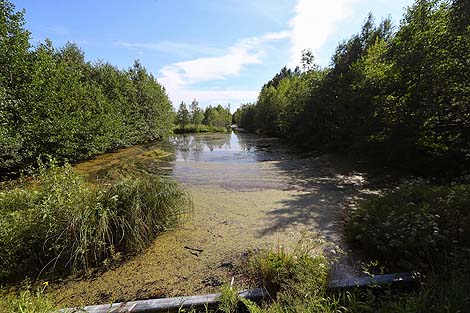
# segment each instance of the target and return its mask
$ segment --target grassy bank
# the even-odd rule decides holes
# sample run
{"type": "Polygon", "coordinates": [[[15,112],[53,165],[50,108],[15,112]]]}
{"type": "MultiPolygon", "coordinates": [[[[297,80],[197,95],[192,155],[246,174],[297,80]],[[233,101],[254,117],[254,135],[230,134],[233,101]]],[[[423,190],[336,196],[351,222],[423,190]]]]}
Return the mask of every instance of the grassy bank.
{"type": "Polygon", "coordinates": [[[73,171],[70,166],[60,167],[42,168],[39,174],[30,182],[25,182],[24,186],[0,191],[0,280],[20,279],[27,275],[34,278],[41,273],[67,274],[80,272],[93,267],[107,266],[124,255],[138,252],[145,248],[159,233],[175,225],[184,213],[191,209],[192,203],[189,194],[177,183],[162,177],[150,175],[141,175],[137,178],[123,178],[111,184],[103,184],[91,185],[73,171]]]}
{"type": "Polygon", "coordinates": [[[332,291],[327,289],[329,260],[307,245],[302,245],[290,250],[282,249],[261,251],[250,258],[244,270],[257,286],[264,286],[272,297],[259,305],[237,297],[237,292],[232,288],[223,287],[223,299],[220,309],[225,312],[385,312],[467,312],[470,304],[470,187],[466,185],[437,186],[420,182],[403,185],[398,189],[360,203],[357,208],[352,210],[346,224],[346,235],[355,249],[361,250],[365,256],[364,263],[371,265],[368,272],[383,273],[398,271],[416,271],[420,279],[420,287],[415,290],[399,290],[386,287],[371,287],[367,289],[343,291],[332,291]]]}
{"type": "Polygon", "coordinates": [[[221,304],[219,310],[226,313],[239,312],[261,313],[294,312],[371,312],[391,313],[396,312],[408,313],[417,312],[466,312],[470,301],[469,295],[470,285],[468,277],[468,263],[461,259],[453,258],[452,269],[441,273],[435,272],[422,280],[422,286],[416,290],[399,290],[388,287],[371,287],[367,289],[357,289],[346,291],[332,291],[327,289],[328,279],[328,261],[320,255],[313,255],[304,250],[289,252],[281,249],[276,251],[264,251],[252,257],[247,268],[247,273],[256,281],[270,292],[271,298],[264,300],[260,305],[245,299],[239,299],[235,289],[225,286],[222,290],[221,304]]]}
{"type": "Polygon", "coordinates": [[[188,124],[190,125],[186,125],[183,127],[177,126],[177,127],[173,129],[173,133],[177,134],[190,133],[197,133],[216,132],[220,132],[225,133],[229,130],[225,127],[220,127],[201,124],[188,124]]]}

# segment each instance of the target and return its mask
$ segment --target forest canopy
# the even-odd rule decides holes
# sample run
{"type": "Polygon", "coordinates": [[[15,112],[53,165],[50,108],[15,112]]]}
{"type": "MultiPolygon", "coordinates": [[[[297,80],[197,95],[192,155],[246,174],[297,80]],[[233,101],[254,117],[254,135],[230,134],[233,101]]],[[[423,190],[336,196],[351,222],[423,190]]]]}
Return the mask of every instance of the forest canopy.
{"type": "Polygon", "coordinates": [[[75,43],[67,43],[64,47],[56,48],[49,39],[35,46],[30,45],[30,32],[25,28],[24,11],[16,11],[13,4],[4,0],[0,0],[0,172],[9,173],[29,165],[35,164],[38,158],[45,159],[53,158],[59,161],[75,161],[115,148],[152,140],[165,138],[173,128],[174,110],[165,90],[147,70],[137,61],[125,71],[104,62],[87,62],[81,49],[75,43]]]}
{"type": "Polygon", "coordinates": [[[435,175],[462,173],[470,168],[470,2],[463,0],[419,0],[408,8],[399,26],[394,28],[389,18],[376,24],[371,13],[366,19],[360,32],[338,45],[328,67],[322,68],[316,65],[311,51],[305,51],[302,60],[302,70],[285,68],[262,87],[256,103],[242,105],[233,116],[234,122],[246,129],[280,136],[314,149],[328,149],[341,152],[349,151],[367,153],[406,168],[435,175]]]}

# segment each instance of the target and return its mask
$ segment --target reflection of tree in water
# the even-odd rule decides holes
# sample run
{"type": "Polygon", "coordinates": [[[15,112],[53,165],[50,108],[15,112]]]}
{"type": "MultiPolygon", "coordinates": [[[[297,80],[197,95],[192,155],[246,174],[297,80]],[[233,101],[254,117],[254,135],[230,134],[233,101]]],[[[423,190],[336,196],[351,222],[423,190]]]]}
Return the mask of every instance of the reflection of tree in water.
{"type": "Polygon", "coordinates": [[[190,150],[190,143],[192,139],[193,136],[181,135],[182,136],[177,136],[173,137],[173,141],[176,147],[176,151],[180,153],[184,161],[185,161],[189,158],[190,150]]]}
{"type": "Polygon", "coordinates": [[[238,140],[238,144],[241,151],[253,153],[258,161],[265,161],[271,159],[275,155],[283,154],[290,150],[290,148],[286,150],[286,146],[281,143],[279,138],[263,136],[242,132],[241,133],[235,132],[238,140]]]}
{"type": "Polygon", "coordinates": [[[217,149],[221,150],[226,146],[230,147],[230,134],[220,133],[222,134],[198,135],[187,135],[177,136],[173,137],[173,141],[176,147],[176,149],[180,154],[184,161],[191,160],[199,161],[201,157],[204,150],[208,150],[212,152],[217,149]]]}
{"type": "Polygon", "coordinates": [[[242,134],[235,132],[234,133],[237,138],[239,146],[242,151],[248,152],[252,151],[253,147],[253,142],[249,140],[249,135],[245,134],[242,135],[242,134]]]}
{"type": "Polygon", "coordinates": [[[224,148],[224,146],[228,146],[229,149],[230,147],[230,134],[226,133],[222,133],[220,134],[216,134],[218,135],[211,138],[209,137],[201,137],[200,140],[204,141],[204,143],[211,152],[213,152],[216,148],[220,150],[224,148]]]}

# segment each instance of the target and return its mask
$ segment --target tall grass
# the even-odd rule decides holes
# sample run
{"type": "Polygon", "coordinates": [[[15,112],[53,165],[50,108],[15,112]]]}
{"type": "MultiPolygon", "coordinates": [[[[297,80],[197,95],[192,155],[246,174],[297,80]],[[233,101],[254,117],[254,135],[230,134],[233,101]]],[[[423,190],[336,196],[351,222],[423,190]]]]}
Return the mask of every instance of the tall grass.
{"type": "Polygon", "coordinates": [[[251,256],[246,267],[247,274],[258,284],[266,288],[271,297],[272,301],[268,301],[259,306],[247,300],[242,301],[250,312],[333,312],[334,306],[326,293],[328,278],[329,264],[326,258],[308,241],[302,241],[292,249],[287,249],[280,247],[274,250],[264,250],[251,256]]]}
{"type": "Polygon", "coordinates": [[[26,274],[38,274],[48,270],[63,274],[73,273],[108,264],[122,254],[134,253],[143,249],[154,239],[157,234],[173,226],[179,221],[183,214],[191,209],[192,203],[189,194],[176,182],[157,176],[143,174],[136,178],[123,178],[113,184],[90,185],[68,165],[64,167],[41,168],[39,174],[27,187],[0,191],[0,279],[21,278],[26,274]]]}
{"type": "Polygon", "coordinates": [[[46,283],[39,287],[32,287],[27,280],[24,285],[18,291],[10,293],[3,291],[0,295],[0,313],[48,313],[52,312],[56,309],[50,297],[44,293],[48,283],[46,283]]]}
{"type": "Polygon", "coordinates": [[[245,268],[247,274],[253,278],[258,284],[270,290],[270,296],[259,305],[247,299],[234,299],[236,292],[226,287],[222,288],[222,298],[219,310],[226,313],[240,312],[261,313],[318,312],[324,313],[343,312],[372,313],[379,312],[383,313],[440,312],[467,312],[470,305],[470,281],[468,277],[469,259],[459,259],[453,258],[453,262],[448,265],[450,270],[430,277],[422,288],[413,291],[392,289],[385,287],[373,287],[366,289],[357,289],[346,291],[333,291],[327,289],[328,277],[328,261],[320,255],[313,255],[302,247],[294,251],[288,251],[283,249],[271,250],[265,250],[253,255],[245,268]],[[238,301],[244,303],[242,307],[238,301]]]}

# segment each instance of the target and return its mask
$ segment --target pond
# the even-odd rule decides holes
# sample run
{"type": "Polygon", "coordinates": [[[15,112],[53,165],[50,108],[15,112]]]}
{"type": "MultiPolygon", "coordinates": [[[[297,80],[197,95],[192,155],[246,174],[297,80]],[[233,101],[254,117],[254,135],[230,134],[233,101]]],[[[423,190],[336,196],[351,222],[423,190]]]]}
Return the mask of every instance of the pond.
{"type": "MultiPolygon", "coordinates": [[[[152,245],[141,254],[131,258],[115,268],[80,279],[54,284],[53,289],[58,303],[70,306],[214,292],[222,283],[230,281],[234,276],[236,288],[249,287],[237,270],[248,251],[284,245],[292,246],[301,239],[318,241],[319,237],[328,242],[327,253],[338,255],[346,247],[342,241],[342,220],[346,209],[357,200],[377,192],[393,178],[382,169],[371,174],[367,163],[356,160],[352,161],[338,156],[302,152],[290,147],[278,139],[240,132],[181,135],[172,137],[168,143],[157,142],[123,149],[75,165],[76,170],[89,176],[90,180],[110,179],[117,175],[142,171],[172,176],[187,187],[194,201],[194,210],[182,225],[159,236],[152,245]]],[[[334,271],[332,275],[339,276],[355,275],[346,256],[342,257],[341,266],[334,271]]]]}

